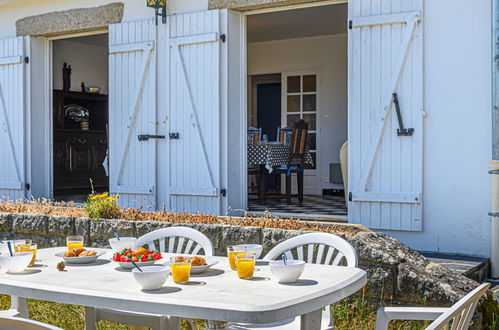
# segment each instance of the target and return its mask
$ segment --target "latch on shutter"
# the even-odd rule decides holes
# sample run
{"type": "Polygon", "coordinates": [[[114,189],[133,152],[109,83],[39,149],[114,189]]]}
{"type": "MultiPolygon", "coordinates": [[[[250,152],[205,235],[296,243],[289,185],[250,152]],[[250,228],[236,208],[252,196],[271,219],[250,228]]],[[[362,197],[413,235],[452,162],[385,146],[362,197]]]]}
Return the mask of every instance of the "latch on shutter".
{"type": "Polygon", "coordinates": [[[393,93],[392,96],[393,96],[393,100],[395,107],[399,125],[399,129],[397,129],[397,135],[400,136],[412,136],[414,132],[414,128],[404,128],[403,120],[401,114],[397,93],[393,93]]]}
{"type": "Polygon", "coordinates": [[[142,135],[138,135],[138,140],[141,141],[146,141],[150,139],[165,139],[165,136],[163,135],[156,135],[144,134],[140,134],[142,135]]]}

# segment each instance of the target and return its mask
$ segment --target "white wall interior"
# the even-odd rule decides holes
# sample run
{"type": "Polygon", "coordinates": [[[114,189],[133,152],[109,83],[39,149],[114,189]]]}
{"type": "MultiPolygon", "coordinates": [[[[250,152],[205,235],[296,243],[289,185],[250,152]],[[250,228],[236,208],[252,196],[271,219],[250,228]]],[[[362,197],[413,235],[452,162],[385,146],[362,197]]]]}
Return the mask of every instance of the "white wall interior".
{"type": "Polygon", "coordinates": [[[424,188],[423,233],[387,232],[414,248],[420,250],[481,256],[490,256],[490,221],[487,215],[490,207],[490,179],[487,173],[491,154],[491,116],[492,100],[491,77],[492,71],[491,52],[491,17],[492,9],[490,0],[443,0],[439,1],[425,0],[424,19],[424,77],[425,111],[427,115],[425,122],[424,163],[424,188]]]}
{"type": "Polygon", "coordinates": [[[319,183],[323,189],[330,189],[329,184],[329,163],[339,163],[339,149],[347,137],[347,34],[338,34],[313,37],[257,42],[248,44],[248,71],[249,75],[313,69],[319,69],[321,76],[320,86],[321,90],[319,104],[320,111],[318,122],[322,130],[318,154],[321,171],[319,175],[319,183]]]}
{"type": "Polygon", "coordinates": [[[101,93],[108,94],[108,39],[107,34],[101,34],[89,36],[81,37],[57,40],[53,40],[53,89],[62,89],[63,85],[62,72],[64,62],[71,66],[72,71],[71,78],[71,91],[81,91],[81,83],[84,82],[86,87],[101,87],[101,93]]]}

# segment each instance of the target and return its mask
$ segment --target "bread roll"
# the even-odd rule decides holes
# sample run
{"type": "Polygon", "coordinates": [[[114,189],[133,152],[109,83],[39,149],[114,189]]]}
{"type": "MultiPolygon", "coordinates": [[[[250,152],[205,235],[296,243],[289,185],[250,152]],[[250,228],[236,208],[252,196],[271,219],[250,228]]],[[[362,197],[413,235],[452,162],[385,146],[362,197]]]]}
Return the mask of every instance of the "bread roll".
{"type": "Polygon", "coordinates": [[[75,255],[78,256],[84,251],[87,251],[83,248],[76,248],[78,249],[73,249],[72,252],[74,252],[75,255]]]}
{"type": "Polygon", "coordinates": [[[64,257],[76,257],[76,254],[72,251],[67,251],[66,253],[65,251],[64,257]]]}
{"type": "Polygon", "coordinates": [[[88,250],[81,252],[79,255],[79,257],[93,256],[97,254],[96,251],[93,251],[88,250]]]}

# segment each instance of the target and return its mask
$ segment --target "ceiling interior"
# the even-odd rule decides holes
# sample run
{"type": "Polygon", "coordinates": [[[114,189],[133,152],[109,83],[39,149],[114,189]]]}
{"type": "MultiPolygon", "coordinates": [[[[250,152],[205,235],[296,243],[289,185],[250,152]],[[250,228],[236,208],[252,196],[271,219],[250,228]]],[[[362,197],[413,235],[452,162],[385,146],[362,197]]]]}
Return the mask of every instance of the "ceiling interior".
{"type": "Polygon", "coordinates": [[[261,14],[251,15],[247,16],[247,39],[249,43],[286,39],[300,38],[325,35],[338,34],[343,34],[347,32],[347,3],[331,5],[273,12],[261,14]]]}
{"type": "MultiPolygon", "coordinates": [[[[108,48],[108,34],[106,33],[102,33],[104,34],[99,34],[86,36],[69,38],[65,39],[59,39],[62,41],[67,41],[94,46],[108,48]]],[[[58,40],[54,41],[57,42],[58,40]]]]}

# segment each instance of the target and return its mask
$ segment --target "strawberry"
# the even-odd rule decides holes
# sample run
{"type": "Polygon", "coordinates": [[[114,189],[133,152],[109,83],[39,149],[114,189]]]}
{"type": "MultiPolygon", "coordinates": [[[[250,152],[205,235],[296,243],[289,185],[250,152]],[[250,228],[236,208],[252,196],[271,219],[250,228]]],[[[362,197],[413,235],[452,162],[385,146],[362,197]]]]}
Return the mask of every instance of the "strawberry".
{"type": "Polygon", "coordinates": [[[145,255],[144,254],[141,258],[142,263],[143,262],[147,262],[148,261],[148,257],[145,255]]]}
{"type": "Polygon", "coordinates": [[[60,271],[64,271],[65,267],[65,263],[62,261],[58,263],[57,266],[57,270],[60,271]]]}

